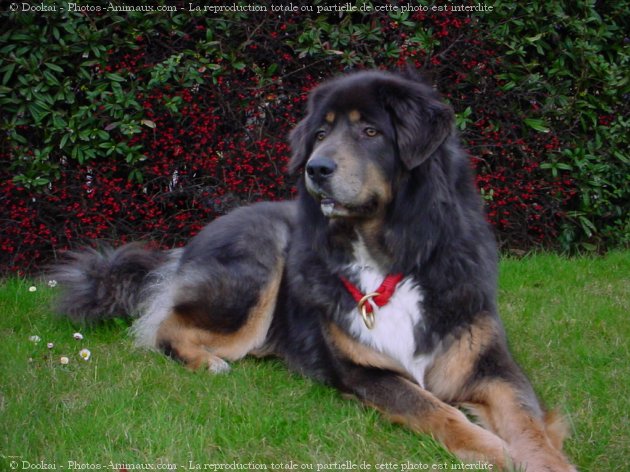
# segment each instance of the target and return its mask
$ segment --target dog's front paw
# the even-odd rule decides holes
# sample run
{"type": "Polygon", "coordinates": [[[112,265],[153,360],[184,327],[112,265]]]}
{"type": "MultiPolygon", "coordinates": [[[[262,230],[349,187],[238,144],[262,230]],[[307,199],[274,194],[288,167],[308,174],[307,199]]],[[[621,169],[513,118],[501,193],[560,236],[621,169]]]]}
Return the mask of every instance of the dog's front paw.
{"type": "Polygon", "coordinates": [[[446,446],[458,456],[462,461],[471,463],[481,461],[494,466],[494,470],[498,470],[502,471],[507,470],[510,463],[507,443],[493,433],[482,428],[476,425],[470,424],[474,430],[474,434],[467,437],[461,436],[459,441],[455,441],[451,438],[445,442],[446,446]]]}
{"type": "Polygon", "coordinates": [[[526,452],[522,450],[511,451],[511,455],[516,466],[527,472],[577,472],[577,470],[566,458],[561,452],[551,447],[542,447],[526,452]]]}

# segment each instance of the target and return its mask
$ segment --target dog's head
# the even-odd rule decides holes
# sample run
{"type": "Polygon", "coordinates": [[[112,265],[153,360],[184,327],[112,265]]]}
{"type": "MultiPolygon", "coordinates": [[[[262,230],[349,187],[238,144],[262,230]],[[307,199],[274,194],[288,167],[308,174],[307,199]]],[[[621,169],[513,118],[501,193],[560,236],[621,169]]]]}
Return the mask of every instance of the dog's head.
{"type": "Polygon", "coordinates": [[[381,212],[393,198],[393,184],[400,172],[411,171],[435,153],[452,131],[453,111],[442,102],[432,88],[424,83],[383,72],[372,71],[351,74],[320,85],[310,94],[307,115],[290,134],[293,155],[289,166],[291,173],[304,166],[306,190],[319,204],[324,215],[333,218],[369,218],[381,212]]]}

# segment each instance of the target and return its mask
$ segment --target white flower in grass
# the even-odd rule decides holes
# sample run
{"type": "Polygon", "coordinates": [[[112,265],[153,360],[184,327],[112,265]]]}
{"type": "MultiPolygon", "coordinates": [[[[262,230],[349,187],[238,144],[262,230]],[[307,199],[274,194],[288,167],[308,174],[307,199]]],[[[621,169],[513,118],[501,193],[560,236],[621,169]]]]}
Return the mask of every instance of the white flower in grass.
{"type": "Polygon", "coordinates": [[[41,339],[40,337],[36,335],[33,335],[29,337],[29,341],[33,342],[34,343],[38,343],[42,340],[41,339]]]}
{"type": "Polygon", "coordinates": [[[54,343],[50,342],[48,343],[47,344],[47,348],[49,349],[53,349],[54,347],[54,343]]]}
{"type": "Polygon", "coordinates": [[[91,356],[91,352],[87,349],[82,349],[79,353],[80,357],[84,360],[87,361],[89,360],[91,356]]]}
{"type": "Polygon", "coordinates": [[[28,292],[33,292],[37,291],[37,287],[35,286],[30,286],[28,290],[30,291],[28,292]]]}
{"type": "Polygon", "coordinates": [[[57,286],[58,282],[55,280],[49,280],[48,282],[48,286],[51,288],[53,288],[57,286]]]}
{"type": "Polygon", "coordinates": [[[60,359],[60,363],[63,365],[67,365],[69,362],[69,358],[65,356],[62,356],[60,359]]]}
{"type": "Polygon", "coordinates": [[[77,332],[73,334],[74,339],[77,340],[81,340],[83,339],[83,335],[81,333],[77,332]]]}

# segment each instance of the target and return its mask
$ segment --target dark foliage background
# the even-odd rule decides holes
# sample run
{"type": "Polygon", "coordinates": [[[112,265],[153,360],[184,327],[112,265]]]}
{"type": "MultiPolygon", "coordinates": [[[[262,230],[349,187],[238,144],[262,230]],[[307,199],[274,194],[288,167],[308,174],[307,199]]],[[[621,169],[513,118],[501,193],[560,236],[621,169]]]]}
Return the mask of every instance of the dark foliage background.
{"type": "Polygon", "coordinates": [[[350,2],[358,12],[319,11],[335,6],[329,2],[206,2],[209,7],[232,5],[265,8],[269,11],[189,11],[188,2],[151,2],[169,12],[108,12],[108,3],[91,2],[102,11],[60,11],[61,2],[43,2],[57,7],[58,12],[1,12],[0,47],[0,271],[34,271],[62,250],[98,239],[119,243],[143,238],[165,247],[182,244],[208,221],[238,205],[259,200],[290,198],[295,191],[285,169],[290,152],[285,136],[302,115],[308,91],[320,81],[347,70],[376,67],[394,69],[411,65],[429,77],[457,112],[457,124],[472,159],[491,220],[504,250],[523,251],[540,248],[568,251],[598,251],[629,244],[628,200],[628,20],[629,2],[541,1],[517,2],[350,2]],[[452,11],[454,5],[492,7],[492,11],[452,11]],[[291,4],[298,12],[270,11],[291,4]]]}

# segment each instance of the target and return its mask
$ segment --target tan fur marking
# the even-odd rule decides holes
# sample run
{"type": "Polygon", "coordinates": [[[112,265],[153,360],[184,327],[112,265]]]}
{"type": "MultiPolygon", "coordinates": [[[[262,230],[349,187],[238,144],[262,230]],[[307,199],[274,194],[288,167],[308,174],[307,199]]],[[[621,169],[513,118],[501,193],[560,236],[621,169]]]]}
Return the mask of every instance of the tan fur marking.
{"type": "Polygon", "coordinates": [[[336,116],[335,112],[329,111],[325,116],[325,121],[329,124],[333,124],[335,120],[336,116]]]}
{"type": "Polygon", "coordinates": [[[174,351],[177,357],[182,360],[188,369],[195,370],[203,366],[214,372],[219,372],[228,368],[227,364],[219,357],[213,354],[204,347],[204,339],[208,332],[197,328],[186,327],[178,314],[172,313],[160,326],[157,336],[158,343],[167,342],[174,351]]]}
{"type": "Polygon", "coordinates": [[[359,162],[358,165],[365,165],[365,175],[359,196],[358,197],[358,201],[367,201],[372,195],[376,194],[379,196],[380,210],[384,210],[386,206],[393,198],[393,194],[392,183],[382,173],[375,164],[371,163],[363,164],[359,162]]]}
{"type": "Polygon", "coordinates": [[[556,411],[545,412],[544,419],[545,428],[550,441],[555,448],[562,451],[564,441],[569,433],[569,428],[564,417],[556,411]]]}
{"type": "Polygon", "coordinates": [[[282,275],[283,263],[280,262],[267,287],[261,292],[258,304],[250,310],[246,323],[235,333],[226,334],[216,333],[188,325],[185,319],[176,313],[172,313],[162,324],[157,332],[158,344],[167,341],[189,368],[196,369],[207,363],[210,370],[218,371],[227,369],[227,364],[221,359],[234,360],[240,359],[251,352],[262,348],[272,319],[282,275]]]}
{"type": "Polygon", "coordinates": [[[351,110],[348,114],[348,118],[351,123],[356,123],[360,121],[361,119],[361,114],[359,111],[355,110],[351,110]]]}
{"type": "Polygon", "coordinates": [[[277,299],[277,296],[281,281],[283,264],[280,264],[274,273],[268,285],[260,295],[259,302],[250,312],[247,321],[244,326],[235,333],[228,335],[215,336],[216,341],[213,345],[212,349],[218,355],[227,359],[234,360],[242,357],[249,353],[252,349],[260,348],[264,343],[271,322],[277,299]]]}
{"type": "Polygon", "coordinates": [[[364,345],[354,339],[344,332],[335,323],[330,323],[328,327],[329,338],[337,349],[344,355],[357,364],[370,367],[374,367],[393,371],[401,374],[405,372],[404,368],[395,360],[364,345]]]}
{"type": "Polygon", "coordinates": [[[482,460],[489,461],[497,467],[502,468],[506,466],[507,444],[494,434],[469,421],[463,413],[450,405],[444,403],[425,390],[413,383],[409,382],[414,394],[433,404],[433,408],[424,410],[418,414],[392,414],[374,405],[380,411],[393,422],[404,425],[417,432],[432,435],[460,458],[467,461],[473,461],[482,460]]]}
{"type": "MultiPolygon", "coordinates": [[[[362,222],[357,225],[357,229],[358,233],[365,242],[367,247],[382,248],[382,241],[381,236],[383,233],[385,215],[381,214],[377,214],[377,215],[362,222]]],[[[380,265],[384,267],[388,266],[391,262],[390,256],[386,248],[383,250],[377,250],[370,254],[373,259],[380,265]]]]}
{"type": "Polygon", "coordinates": [[[555,414],[547,415],[543,418],[538,418],[524,408],[517,392],[511,384],[500,380],[494,380],[478,386],[473,394],[475,403],[471,405],[471,409],[491,430],[508,442],[510,454],[516,464],[527,467],[527,470],[539,470],[570,471],[575,470],[568,462],[561,452],[563,438],[562,433],[561,422],[555,414]]]}
{"type": "Polygon", "coordinates": [[[490,315],[477,320],[468,330],[448,344],[444,352],[438,354],[435,361],[428,370],[425,378],[427,389],[436,394],[440,398],[449,402],[459,402],[477,416],[481,423],[508,443],[511,457],[519,464],[533,470],[574,471],[560,451],[563,436],[561,424],[552,416],[540,418],[524,406],[525,402],[515,385],[499,379],[486,380],[470,385],[465,385],[480,356],[488,346],[496,342],[497,337],[502,336],[500,325],[490,315]]]}
{"type": "Polygon", "coordinates": [[[497,322],[490,315],[480,319],[458,338],[453,340],[447,347],[445,351],[437,355],[434,362],[429,368],[426,375],[426,381],[427,389],[436,394],[439,398],[450,402],[459,400],[464,384],[473,370],[480,355],[498,334],[500,329],[497,322]]]}

